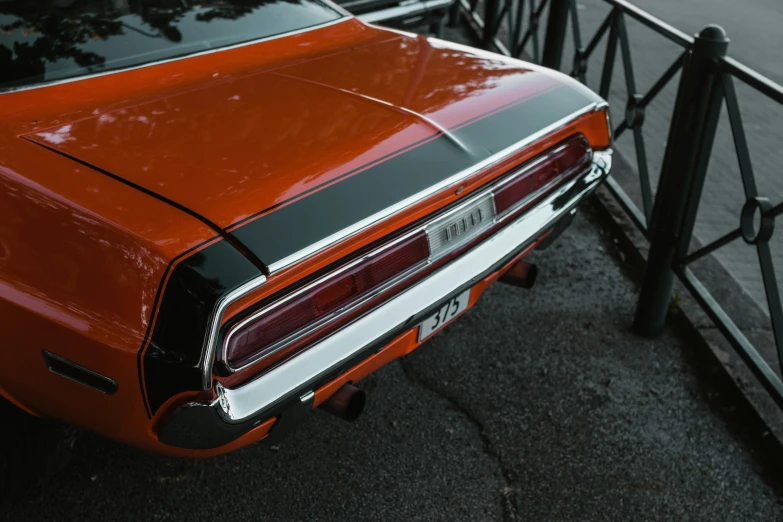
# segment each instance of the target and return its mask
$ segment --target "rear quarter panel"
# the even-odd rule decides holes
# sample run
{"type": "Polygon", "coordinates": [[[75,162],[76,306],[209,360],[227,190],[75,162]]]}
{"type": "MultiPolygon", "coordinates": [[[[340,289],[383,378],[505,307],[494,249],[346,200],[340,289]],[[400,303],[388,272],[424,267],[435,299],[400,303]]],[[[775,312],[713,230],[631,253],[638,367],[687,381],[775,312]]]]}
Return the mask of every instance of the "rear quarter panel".
{"type": "Polygon", "coordinates": [[[138,432],[150,424],[140,395],[137,355],[152,317],[157,290],[170,259],[213,236],[213,232],[185,214],[118,182],[39,148],[12,135],[0,139],[0,313],[3,337],[0,343],[0,394],[32,413],[57,418],[136,445],[144,445],[148,438],[138,432]],[[107,376],[119,384],[118,392],[109,396],[49,372],[41,352],[46,350],[107,376]]]}

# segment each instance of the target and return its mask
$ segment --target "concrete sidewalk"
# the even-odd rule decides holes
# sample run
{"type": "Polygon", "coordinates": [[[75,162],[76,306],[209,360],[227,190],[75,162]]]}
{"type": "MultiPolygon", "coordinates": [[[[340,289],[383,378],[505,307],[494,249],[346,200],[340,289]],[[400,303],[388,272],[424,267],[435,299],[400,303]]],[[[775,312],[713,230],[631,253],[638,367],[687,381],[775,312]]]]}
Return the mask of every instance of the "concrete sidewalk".
{"type": "Polygon", "coordinates": [[[763,460],[746,441],[732,404],[721,403],[722,391],[700,376],[712,372],[691,354],[691,347],[671,331],[653,342],[629,333],[636,298],[634,286],[612,253],[614,242],[584,210],[554,246],[533,256],[542,269],[538,284],[531,292],[496,284],[472,311],[400,363],[392,363],[362,384],[369,394],[366,414],[352,426],[319,411],[278,447],[257,445],[226,456],[204,461],[182,461],[144,454],[83,432],[77,437],[72,462],[43,489],[32,493],[0,518],[15,521],[231,520],[442,520],[446,521],[509,520],[782,520],[783,510],[763,460]]]}

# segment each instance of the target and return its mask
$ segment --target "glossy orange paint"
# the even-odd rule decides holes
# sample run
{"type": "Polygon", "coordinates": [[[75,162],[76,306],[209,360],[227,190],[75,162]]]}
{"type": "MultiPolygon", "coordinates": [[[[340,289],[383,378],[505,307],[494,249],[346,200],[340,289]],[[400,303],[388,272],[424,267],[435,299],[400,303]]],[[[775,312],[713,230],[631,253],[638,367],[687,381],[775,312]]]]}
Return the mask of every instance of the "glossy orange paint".
{"type": "MultiPolygon", "coordinates": [[[[165,282],[164,273],[186,252],[213,242],[219,233],[192,216],[104,174],[40,147],[36,142],[70,154],[195,210],[223,228],[273,205],[294,200],[309,189],[333,182],[348,170],[515,100],[563,83],[555,74],[479,51],[366,26],[352,18],[338,24],[256,44],[31,90],[0,94],[0,310],[4,334],[0,368],[0,394],[34,413],[59,419],[145,449],[182,456],[206,456],[225,452],[262,438],[273,422],[266,422],[234,442],[216,450],[192,452],[158,443],[154,429],[167,409],[151,420],[146,414],[139,383],[138,349],[155,318],[156,300],[165,282]],[[108,376],[120,385],[116,395],[104,395],[49,372],[40,353],[45,349],[108,376]]],[[[232,306],[227,317],[350,253],[456,200],[576,131],[584,134],[595,149],[606,148],[610,142],[603,111],[583,117],[465,181],[459,197],[451,187],[271,277],[265,286],[232,306]]],[[[414,348],[410,332],[316,393],[318,404],[345,381],[359,379],[382,364],[414,348]]],[[[474,290],[473,304],[492,276],[474,290]]]]}

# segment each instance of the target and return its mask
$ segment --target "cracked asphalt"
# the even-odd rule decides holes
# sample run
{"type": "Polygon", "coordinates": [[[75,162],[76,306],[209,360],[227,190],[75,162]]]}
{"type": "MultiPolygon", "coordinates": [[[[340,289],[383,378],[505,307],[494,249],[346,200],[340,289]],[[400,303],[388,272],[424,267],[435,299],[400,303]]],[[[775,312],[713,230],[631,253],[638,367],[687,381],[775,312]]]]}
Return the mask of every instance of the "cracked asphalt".
{"type": "Polygon", "coordinates": [[[714,399],[723,393],[698,375],[711,372],[690,354],[690,346],[670,330],[657,340],[642,339],[629,332],[636,296],[635,286],[617,260],[613,242],[584,210],[553,248],[532,254],[543,270],[532,292],[495,284],[474,309],[401,362],[394,362],[360,384],[369,393],[366,413],[352,425],[318,411],[276,448],[259,444],[222,457],[200,461],[177,460],[143,453],[87,433],[77,433],[71,460],[46,486],[31,492],[2,514],[9,521],[64,521],[211,520],[227,517],[239,521],[400,520],[451,521],[538,520],[782,520],[783,516],[774,471],[747,441],[729,406],[714,399]]]}

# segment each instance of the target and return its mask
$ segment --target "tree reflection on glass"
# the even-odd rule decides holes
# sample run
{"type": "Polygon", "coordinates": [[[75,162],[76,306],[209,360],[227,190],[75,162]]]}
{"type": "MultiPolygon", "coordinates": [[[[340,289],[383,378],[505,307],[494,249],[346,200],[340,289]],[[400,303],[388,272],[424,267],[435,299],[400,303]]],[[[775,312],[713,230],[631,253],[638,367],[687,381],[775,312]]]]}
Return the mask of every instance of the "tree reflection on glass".
{"type": "Polygon", "coordinates": [[[328,21],[339,16],[334,10],[316,0],[6,0],[0,0],[0,88],[9,87],[83,74],[93,71],[129,66],[191,53],[217,46],[255,39],[328,21]],[[247,23],[236,21],[247,16],[247,23]],[[224,24],[207,24],[219,21],[224,24]]]}
{"type": "Polygon", "coordinates": [[[92,16],[83,16],[79,9],[73,7],[76,2],[52,2],[48,3],[20,0],[0,3],[0,13],[3,21],[10,19],[11,23],[4,23],[0,28],[1,33],[13,35],[17,33],[26,38],[30,34],[37,36],[32,42],[27,39],[13,41],[13,47],[9,49],[6,45],[0,45],[0,82],[10,81],[15,78],[43,76],[45,69],[45,61],[54,62],[68,57],[83,68],[102,63],[104,58],[95,53],[82,50],[78,47],[92,38],[104,39],[122,32],[121,24],[114,20],[92,16]]]}

